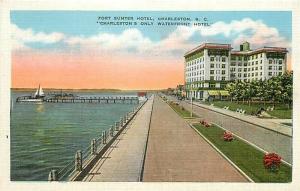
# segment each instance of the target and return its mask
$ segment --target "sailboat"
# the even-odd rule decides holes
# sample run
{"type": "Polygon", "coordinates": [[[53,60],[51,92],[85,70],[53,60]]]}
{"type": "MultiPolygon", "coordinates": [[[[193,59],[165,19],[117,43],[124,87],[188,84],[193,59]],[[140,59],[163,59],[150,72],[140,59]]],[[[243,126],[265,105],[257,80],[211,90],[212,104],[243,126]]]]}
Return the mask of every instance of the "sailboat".
{"type": "Polygon", "coordinates": [[[32,95],[30,96],[26,96],[18,97],[16,101],[19,102],[43,102],[43,100],[45,96],[45,95],[43,91],[43,90],[39,84],[38,90],[37,88],[36,92],[32,95]]]}

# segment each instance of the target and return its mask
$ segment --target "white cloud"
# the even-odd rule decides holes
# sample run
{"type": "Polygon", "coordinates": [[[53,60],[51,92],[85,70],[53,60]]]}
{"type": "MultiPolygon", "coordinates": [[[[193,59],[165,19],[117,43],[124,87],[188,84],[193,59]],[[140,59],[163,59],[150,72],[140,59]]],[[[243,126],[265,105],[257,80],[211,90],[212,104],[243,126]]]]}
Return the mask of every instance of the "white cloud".
{"type": "Polygon", "coordinates": [[[150,47],[154,44],[153,43],[150,39],[144,36],[143,35],[138,29],[132,28],[134,29],[128,29],[124,30],[121,34],[116,34],[100,33],[97,35],[92,36],[88,37],[78,37],[78,36],[68,38],[65,42],[70,45],[80,45],[84,47],[93,48],[97,47],[98,48],[104,50],[110,50],[115,51],[133,49],[140,50],[144,50],[144,48],[150,47]]]}
{"type": "Polygon", "coordinates": [[[34,31],[30,28],[26,29],[22,29],[17,26],[18,25],[12,24],[11,25],[11,31],[13,43],[13,47],[17,49],[26,47],[25,44],[26,43],[32,43],[37,42],[49,44],[54,43],[61,41],[65,38],[65,35],[62,33],[55,32],[47,34],[48,33],[40,32],[36,32],[34,31]]]}

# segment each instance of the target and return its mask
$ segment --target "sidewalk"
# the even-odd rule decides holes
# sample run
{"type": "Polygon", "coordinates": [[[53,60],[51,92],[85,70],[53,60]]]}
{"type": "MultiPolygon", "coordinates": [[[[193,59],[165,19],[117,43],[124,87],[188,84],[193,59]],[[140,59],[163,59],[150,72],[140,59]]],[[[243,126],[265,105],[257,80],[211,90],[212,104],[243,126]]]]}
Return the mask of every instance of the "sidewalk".
{"type": "Polygon", "coordinates": [[[146,142],[147,140],[150,121],[152,109],[153,99],[153,95],[145,104],[137,114],[133,120],[106,152],[86,176],[83,181],[106,181],[115,182],[123,181],[125,182],[132,181],[139,182],[142,170],[145,152],[146,142]]]}
{"type": "Polygon", "coordinates": [[[144,169],[143,180],[147,182],[152,181],[178,181],[201,182],[247,182],[246,178],[241,175],[235,168],[216,151],[202,138],[176,113],[160,98],[157,95],[154,100],[153,111],[151,121],[148,145],[147,150],[144,169]]]}

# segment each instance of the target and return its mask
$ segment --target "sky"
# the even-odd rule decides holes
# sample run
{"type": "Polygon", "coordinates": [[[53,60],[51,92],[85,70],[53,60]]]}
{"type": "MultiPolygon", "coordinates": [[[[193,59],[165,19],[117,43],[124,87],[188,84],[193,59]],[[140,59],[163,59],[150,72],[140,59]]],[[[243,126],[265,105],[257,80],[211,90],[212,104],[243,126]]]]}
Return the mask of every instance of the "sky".
{"type": "Polygon", "coordinates": [[[292,49],[292,17],[291,12],[239,12],[235,11],[227,12],[208,12],[140,11],[11,11],[12,52],[12,88],[33,88],[39,85],[46,88],[103,89],[159,89],[171,87],[184,83],[184,61],[183,56],[185,52],[205,42],[227,43],[231,44],[237,50],[241,42],[246,41],[250,42],[253,49],[265,46],[277,46],[289,48],[288,65],[291,70],[290,60],[292,49]],[[99,17],[151,17],[155,20],[153,25],[108,26],[97,23],[99,17]],[[162,17],[187,17],[193,20],[198,17],[201,21],[205,19],[209,26],[157,26],[158,19],[162,17]]]}

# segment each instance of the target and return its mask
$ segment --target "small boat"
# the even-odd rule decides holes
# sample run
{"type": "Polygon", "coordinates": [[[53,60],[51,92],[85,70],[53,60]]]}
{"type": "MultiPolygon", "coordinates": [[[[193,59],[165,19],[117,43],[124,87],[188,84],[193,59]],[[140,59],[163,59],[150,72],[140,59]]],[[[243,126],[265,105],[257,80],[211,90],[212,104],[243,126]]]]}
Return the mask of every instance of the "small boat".
{"type": "Polygon", "coordinates": [[[16,101],[17,102],[24,102],[39,103],[43,102],[44,100],[45,95],[41,87],[40,88],[40,84],[38,88],[36,91],[33,95],[29,96],[22,96],[17,98],[16,101]]]}

